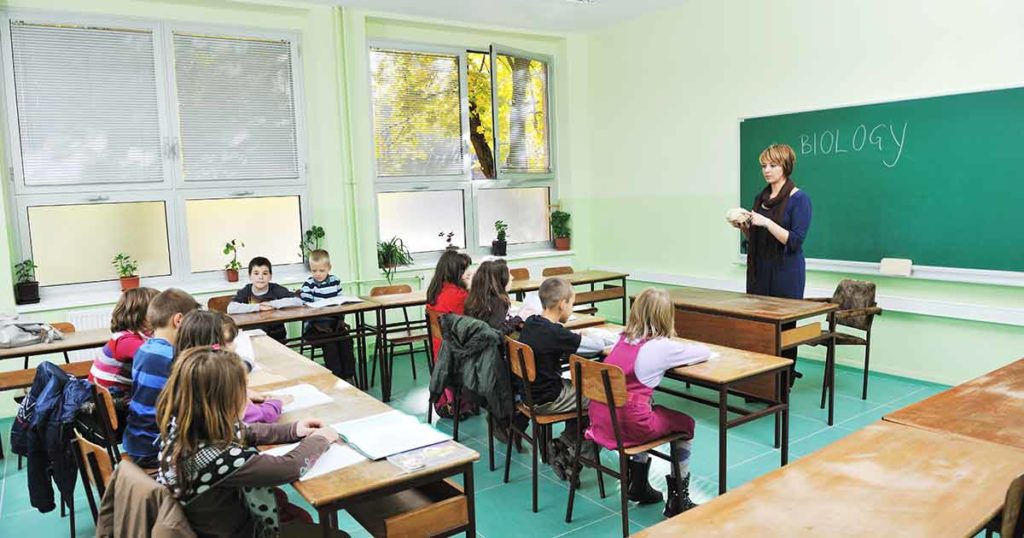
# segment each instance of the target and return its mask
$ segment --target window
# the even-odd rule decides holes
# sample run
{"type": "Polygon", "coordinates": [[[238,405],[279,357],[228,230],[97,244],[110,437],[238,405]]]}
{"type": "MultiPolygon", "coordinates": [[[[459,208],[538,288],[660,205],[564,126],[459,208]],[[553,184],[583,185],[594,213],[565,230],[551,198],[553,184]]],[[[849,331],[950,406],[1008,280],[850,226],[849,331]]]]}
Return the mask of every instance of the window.
{"type": "Polygon", "coordinates": [[[524,249],[537,248],[550,240],[548,217],[550,201],[556,190],[551,162],[548,87],[549,60],[495,48],[485,52],[380,43],[370,48],[370,68],[376,153],[379,239],[400,236],[413,252],[441,251],[447,243],[437,233],[455,232],[454,245],[466,245],[475,253],[483,253],[494,238],[494,221],[502,220],[509,224],[509,243],[524,249]]]}
{"type": "Polygon", "coordinates": [[[139,260],[141,276],[168,276],[177,281],[224,267],[223,243],[234,238],[247,244],[240,257],[260,253],[280,265],[302,262],[298,252],[306,190],[299,109],[301,98],[294,67],[297,45],[294,36],[242,30],[199,34],[169,23],[140,21],[95,23],[38,14],[30,21],[3,18],[4,67],[14,90],[7,93],[8,122],[21,257],[32,257],[40,267],[37,275],[42,285],[74,284],[116,279],[110,260],[121,251],[139,260]],[[272,222],[252,220],[263,212],[272,216],[272,222]]]}

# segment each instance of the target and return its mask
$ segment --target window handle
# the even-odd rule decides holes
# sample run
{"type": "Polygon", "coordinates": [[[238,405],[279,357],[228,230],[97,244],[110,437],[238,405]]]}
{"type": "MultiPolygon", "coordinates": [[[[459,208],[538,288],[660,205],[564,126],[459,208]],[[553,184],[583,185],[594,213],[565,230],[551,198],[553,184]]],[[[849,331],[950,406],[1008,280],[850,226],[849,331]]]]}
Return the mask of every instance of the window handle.
{"type": "Polygon", "coordinates": [[[430,187],[428,186],[416,186],[411,189],[419,191],[422,190],[426,190],[430,187]]]}
{"type": "Polygon", "coordinates": [[[254,191],[248,190],[246,191],[238,191],[231,193],[232,196],[239,197],[250,196],[254,194],[254,191]]]}
{"type": "Polygon", "coordinates": [[[89,202],[101,202],[108,201],[110,197],[106,196],[101,196],[96,196],[85,199],[89,202]]]}

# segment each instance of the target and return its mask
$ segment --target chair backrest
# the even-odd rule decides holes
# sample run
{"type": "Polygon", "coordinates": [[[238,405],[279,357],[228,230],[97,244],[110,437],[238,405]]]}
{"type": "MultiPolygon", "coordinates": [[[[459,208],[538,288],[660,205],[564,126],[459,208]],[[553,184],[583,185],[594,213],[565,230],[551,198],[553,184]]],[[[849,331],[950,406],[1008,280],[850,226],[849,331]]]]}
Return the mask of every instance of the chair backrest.
{"type": "Polygon", "coordinates": [[[442,339],[442,333],[440,323],[440,318],[443,314],[426,307],[425,311],[428,322],[428,334],[433,338],[442,339]]]}
{"type": "Polygon", "coordinates": [[[601,363],[573,354],[570,358],[570,369],[574,386],[585,398],[617,408],[625,405],[627,400],[627,391],[625,374],[618,366],[601,363]]]}
{"type": "Polygon", "coordinates": [[[105,387],[98,385],[94,385],[95,395],[95,400],[97,407],[100,411],[101,415],[105,414],[104,418],[112,431],[118,430],[118,421],[115,409],[113,398],[109,391],[105,387]]]}
{"type": "Polygon", "coordinates": [[[75,431],[74,450],[76,459],[79,465],[86,487],[93,486],[101,498],[110,482],[113,471],[113,464],[105,448],[89,441],[83,437],[79,432],[75,431]]]}
{"type": "Polygon", "coordinates": [[[530,276],[529,269],[525,268],[514,268],[509,270],[512,280],[529,280],[530,276]]]}
{"type": "Polygon", "coordinates": [[[407,284],[401,284],[397,285],[381,286],[372,288],[370,294],[373,297],[385,295],[391,295],[396,294],[409,293],[413,291],[411,286],[407,284]]]}
{"type": "Polygon", "coordinates": [[[223,313],[226,313],[229,304],[233,298],[233,295],[226,295],[222,296],[210,297],[207,302],[207,310],[223,313]]]}
{"type": "MultiPolygon", "coordinates": [[[[875,306],[876,285],[872,282],[849,279],[843,279],[838,283],[831,302],[839,305],[840,310],[867,308],[875,306]]],[[[864,316],[840,316],[836,318],[837,324],[843,325],[866,331],[870,329],[874,315],[864,316]]]]}
{"type": "Polygon", "coordinates": [[[556,276],[560,275],[571,274],[574,272],[572,267],[568,266],[560,266],[558,267],[554,267],[544,268],[542,272],[542,276],[548,277],[549,276],[556,276]]]}
{"type": "Polygon", "coordinates": [[[1024,517],[1022,517],[1022,510],[1024,510],[1024,475],[1021,475],[1012,481],[1008,489],[1003,509],[1000,536],[1007,538],[1020,538],[1024,537],[1024,517]]]}
{"type": "Polygon", "coordinates": [[[50,325],[59,331],[64,334],[74,333],[76,329],[72,323],[68,322],[57,322],[50,325]]]}
{"type": "Polygon", "coordinates": [[[506,336],[505,337],[508,349],[508,355],[512,373],[517,377],[531,383],[536,380],[536,368],[534,354],[532,348],[528,345],[506,336]]]}

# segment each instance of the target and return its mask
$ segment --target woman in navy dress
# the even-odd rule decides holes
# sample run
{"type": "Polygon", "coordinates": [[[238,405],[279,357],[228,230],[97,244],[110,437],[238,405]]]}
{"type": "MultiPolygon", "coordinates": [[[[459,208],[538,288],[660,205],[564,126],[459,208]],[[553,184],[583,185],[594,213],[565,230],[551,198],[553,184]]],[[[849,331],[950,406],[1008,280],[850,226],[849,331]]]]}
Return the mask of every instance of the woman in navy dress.
{"type": "MultiPolygon", "coordinates": [[[[777,144],[768,147],[760,155],[762,174],[768,185],[755,197],[749,220],[737,226],[748,236],[746,293],[786,298],[803,299],[805,286],[806,268],[802,246],[810,227],[812,212],[810,197],[797,188],[791,177],[797,156],[789,145],[777,144]]],[[[796,348],[783,352],[783,356],[796,359],[796,348]]]]}

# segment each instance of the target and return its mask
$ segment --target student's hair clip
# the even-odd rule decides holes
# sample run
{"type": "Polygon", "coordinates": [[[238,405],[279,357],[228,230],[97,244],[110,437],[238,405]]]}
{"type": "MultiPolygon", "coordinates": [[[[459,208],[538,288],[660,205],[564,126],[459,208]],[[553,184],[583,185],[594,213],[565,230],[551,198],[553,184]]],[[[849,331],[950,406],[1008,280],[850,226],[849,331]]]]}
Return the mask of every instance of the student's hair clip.
{"type": "Polygon", "coordinates": [[[211,348],[213,351],[220,351],[221,349],[221,348],[220,344],[213,344],[212,343],[211,348]]]}

